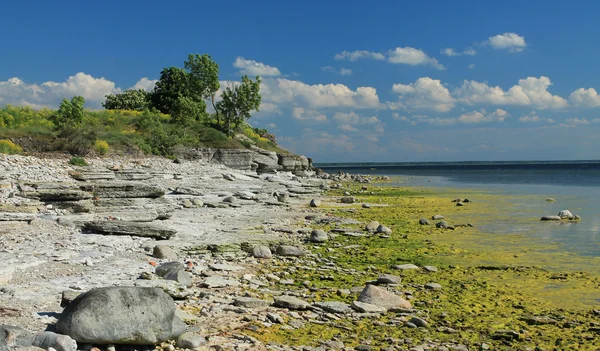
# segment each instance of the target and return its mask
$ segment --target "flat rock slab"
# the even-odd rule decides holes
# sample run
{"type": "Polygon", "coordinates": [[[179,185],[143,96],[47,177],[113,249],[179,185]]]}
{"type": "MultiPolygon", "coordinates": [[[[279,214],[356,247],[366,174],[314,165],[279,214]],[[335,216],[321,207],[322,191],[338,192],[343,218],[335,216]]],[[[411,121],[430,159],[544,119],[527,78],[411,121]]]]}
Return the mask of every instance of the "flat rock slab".
{"type": "Polygon", "coordinates": [[[36,214],[32,213],[17,213],[7,212],[3,212],[1,213],[0,214],[0,221],[30,221],[37,217],[36,214]]]}
{"type": "Polygon", "coordinates": [[[95,197],[106,198],[156,198],[165,195],[165,190],[157,186],[133,182],[107,182],[105,183],[98,183],[87,185],[81,185],[81,190],[93,193],[95,197]]]}
{"type": "Polygon", "coordinates": [[[310,304],[305,301],[295,297],[286,295],[281,295],[283,296],[276,297],[274,303],[275,306],[292,310],[305,310],[309,308],[310,304]]]}
{"type": "Polygon", "coordinates": [[[323,302],[318,302],[313,304],[313,305],[326,311],[327,312],[341,314],[348,314],[353,312],[353,311],[349,304],[337,301],[327,301],[323,302]]]}
{"type": "Polygon", "coordinates": [[[393,268],[397,270],[418,270],[419,268],[419,267],[413,264],[404,264],[400,265],[394,265],[393,268]]]}
{"type": "Polygon", "coordinates": [[[276,250],[276,254],[280,256],[287,256],[298,257],[306,255],[306,253],[300,249],[294,246],[284,245],[280,245],[276,250]]]}
{"type": "Polygon", "coordinates": [[[210,263],[209,268],[216,271],[239,271],[245,269],[244,267],[235,265],[221,264],[211,264],[210,263]]]}
{"type": "Polygon", "coordinates": [[[353,301],[352,304],[352,308],[358,312],[363,313],[385,313],[387,312],[387,308],[371,304],[358,301],[353,301]]]}
{"type": "Polygon", "coordinates": [[[127,235],[143,237],[148,237],[160,239],[168,239],[175,235],[177,231],[157,224],[140,222],[116,221],[92,221],[84,223],[84,228],[92,231],[110,235],[127,235]]]}
{"type": "Polygon", "coordinates": [[[262,308],[270,306],[272,303],[272,301],[249,297],[236,297],[234,300],[234,305],[236,306],[248,308],[262,308]]]}
{"type": "Polygon", "coordinates": [[[229,286],[233,287],[241,285],[240,284],[240,282],[236,280],[219,277],[208,277],[200,284],[202,287],[209,288],[223,288],[229,286]]]}

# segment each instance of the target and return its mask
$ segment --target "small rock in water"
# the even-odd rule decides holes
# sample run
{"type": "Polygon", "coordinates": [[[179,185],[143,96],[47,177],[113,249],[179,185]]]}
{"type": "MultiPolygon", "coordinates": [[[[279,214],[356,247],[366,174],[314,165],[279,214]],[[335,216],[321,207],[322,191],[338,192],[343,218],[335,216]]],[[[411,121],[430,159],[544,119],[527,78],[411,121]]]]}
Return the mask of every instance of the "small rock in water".
{"type": "Polygon", "coordinates": [[[561,219],[561,217],[559,216],[555,216],[549,215],[551,216],[545,216],[541,217],[540,221],[560,221],[561,219]]]}
{"type": "Polygon", "coordinates": [[[424,218],[423,218],[419,220],[419,224],[422,225],[429,225],[430,223],[428,219],[424,218]]]}
{"type": "Polygon", "coordinates": [[[549,202],[554,202],[557,201],[553,198],[548,198],[544,201],[549,202]]]}

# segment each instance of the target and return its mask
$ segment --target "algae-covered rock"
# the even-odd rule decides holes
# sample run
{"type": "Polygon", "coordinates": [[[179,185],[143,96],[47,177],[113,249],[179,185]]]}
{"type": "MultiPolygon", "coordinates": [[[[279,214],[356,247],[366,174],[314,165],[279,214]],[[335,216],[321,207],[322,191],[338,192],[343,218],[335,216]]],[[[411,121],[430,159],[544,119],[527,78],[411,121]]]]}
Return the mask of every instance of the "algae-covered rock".
{"type": "Polygon", "coordinates": [[[412,309],[410,302],[397,295],[390,292],[385,289],[377,287],[373,285],[367,285],[363,290],[360,295],[358,299],[359,303],[360,302],[371,304],[389,309],[412,309]]]}

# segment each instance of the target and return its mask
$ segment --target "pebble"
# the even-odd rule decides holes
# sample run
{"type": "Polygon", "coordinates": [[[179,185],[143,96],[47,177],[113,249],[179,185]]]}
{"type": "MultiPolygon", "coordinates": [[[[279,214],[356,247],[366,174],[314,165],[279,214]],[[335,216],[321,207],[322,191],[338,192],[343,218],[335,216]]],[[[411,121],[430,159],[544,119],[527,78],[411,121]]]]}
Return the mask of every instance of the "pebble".
{"type": "Polygon", "coordinates": [[[424,285],[425,288],[429,290],[441,290],[442,288],[442,286],[440,284],[436,283],[428,283],[424,285]]]}

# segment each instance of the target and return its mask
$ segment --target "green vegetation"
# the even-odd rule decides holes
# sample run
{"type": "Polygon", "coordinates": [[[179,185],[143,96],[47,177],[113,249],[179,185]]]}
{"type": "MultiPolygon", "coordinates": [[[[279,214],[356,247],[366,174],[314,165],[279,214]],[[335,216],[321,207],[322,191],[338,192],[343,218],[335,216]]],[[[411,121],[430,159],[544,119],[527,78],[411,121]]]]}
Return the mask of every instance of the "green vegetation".
{"type": "Polygon", "coordinates": [[[107,95],[104,104],[105,111],[84,110],[85,99],[80,96],[64,99],[56,111],[46,109],[36,110],[26,106],[18,107],[8,105],[0,108],[0,138],[11,142],[14,146],[3,146],[3,150],[32,152],[67,152],[73,155],[84,156],[92,152],[102,155],[110,153],[135,154],[140,152],[172,157],[178,146],[191,147],[241,148],[255,146],[282,153],[287,152],[278,147],[273,136],[265,130],[257,130],[246,124],[253,111],[258,111],[261,102],[259,77],[253,80],[244,75],[241,81],[225,88],[219,97],[219,67],[209,55],[190,54],[182,67],[170,67],[162,70],[160,78],[152,92],[130,89],[118,94],[107,95]],[[211,102],[214,112],[207,111],[207,102],[211,102]]]}
{"type": "Polygon", "coordinates": [[[69,160],[69,164],[76,166],[89,166],[89,165],[84,158],[80,157],[73,157],[69,160]]]}
{"type": "Polygon", "coordinates": [[[22,152],[22,148],[11,141],[9,140],[0,140],[0,153],[5,154],[17,154],[22,152]]]}
{"type": "Polygon", "coordinates": [[[404,326],[402,313],[389,313],[379,318],[343,319],[322,324],[308,322],[298,329],[286,329],[276,325],[268,328],[257,324],[257,330],[248,333],[266,343],[273,342],[288,345],[319,345],[319,341],[335,337],[349,347],[354,347],[369,339],[375,350],[380,350],[397,340],[410,338],[414,345],[430,340],[461,343],[477,350],[484,341],[494,350],[591,350],[597,339],[597,294],[600,278],[596,275],[579,271],[581,266],[596,267],[597,259],[563,255],[559,248],[526,240],[521,236],[510,235],[503,238],[482,233],[475,227],[458,227],[454,230],[439,229],[432,225],[418,225],[419,218],[429,218],[434,214],[444,214],[449,224],[462,224],[474,219],[497,220],[502,214],[502,206],[514,202],[515,198],[461,190],[461,195],[477,201],[461,208],[450,201],[459,194],[444,190],[437,193],[426,190],[372,186],[366,191],[360,191],[361,184],[329,192],[333,196],[318,210],[327,216],[358,219],[361,225],[313,225],[326,230],[339,226],[359,231],[371,220],[379,221],[394,230],[390,237],[373,236],[359,237],[337,236],[325,244],[313,244],[311,250],[315,257],[291,261],[276,261],[264,271],[274,271],[294,281],[294,285],[280,285],[281,290],[295,290],[302,294],[311,294],[310,301],[336,300],[349,303],[357,298],[356,294],[341,293],[343,289],[360,286],[377,278],[381,272],[402,276],[402,285],[394,289],[399,295],[411,291],[412,305],[424,313],[419,315],[430,323],[429,328],[409,328],[404,326]],[[394,270],[392,266],[405,263],[437,266],[438,272],[394,270]],[[346,190],[357,196],[358,203],[354,205],[341,205],[335,202],[346,190]],[[333,261],[337,269],[323,272],[310,265],[310,261],[333,261]],[[552,261],[561,267],[558,271],[538,267],[539,263],[552,261]],[[423,285],[432,282],[441,284],[442,290],[424,290],[423,285]],[[361,203],[375,204],[369,209],[361,208],[361,203]],[[508,330],[514,334],[502,333],[508,330]]]}

